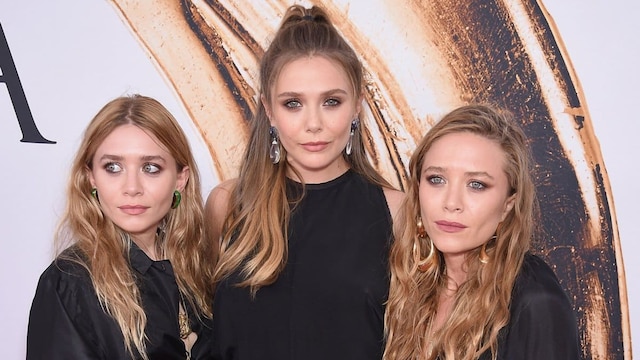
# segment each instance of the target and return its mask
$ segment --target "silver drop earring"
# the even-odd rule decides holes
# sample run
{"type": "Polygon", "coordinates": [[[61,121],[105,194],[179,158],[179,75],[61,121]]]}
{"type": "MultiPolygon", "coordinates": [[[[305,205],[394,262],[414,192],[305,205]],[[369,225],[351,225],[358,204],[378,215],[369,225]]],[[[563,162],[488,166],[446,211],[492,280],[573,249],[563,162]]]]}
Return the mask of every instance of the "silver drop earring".
{"type": "Polygon", "coordinates": [[[346,147],[345,151],[346,155],[351,155],[352,151],[353,143],[353,139],[355,131],[357,128],[359,123],[359,119],[357,118],[352,121],[351,125],[350,136],[348,141],[346,147]]]}
{"type": "Polygon", "coordinates": [[[278,140],[277,131],[275,127],[271,126],[270,131],[271,138],[271,142],[269,154],[271,160],[273,164],[275,164],[279,163],[281,156],[281,152],[280,145],[278,140]]]}

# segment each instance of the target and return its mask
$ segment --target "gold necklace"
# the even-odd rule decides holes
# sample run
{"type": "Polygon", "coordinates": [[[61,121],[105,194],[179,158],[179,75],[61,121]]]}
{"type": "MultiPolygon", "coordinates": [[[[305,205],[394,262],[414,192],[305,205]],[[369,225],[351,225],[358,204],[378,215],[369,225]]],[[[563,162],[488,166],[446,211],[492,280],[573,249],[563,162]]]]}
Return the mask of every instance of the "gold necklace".
{"type": "Polygon", "coordinates": [[[186,339],[192,331],[191,330],[190,325],[189,318],[186,312],[183,299],[182,298],[182,294],[180,294],[181,299],[181,303],[179,305],[179,312],[178,316],[180,335],[181,339],[186,339]]]}

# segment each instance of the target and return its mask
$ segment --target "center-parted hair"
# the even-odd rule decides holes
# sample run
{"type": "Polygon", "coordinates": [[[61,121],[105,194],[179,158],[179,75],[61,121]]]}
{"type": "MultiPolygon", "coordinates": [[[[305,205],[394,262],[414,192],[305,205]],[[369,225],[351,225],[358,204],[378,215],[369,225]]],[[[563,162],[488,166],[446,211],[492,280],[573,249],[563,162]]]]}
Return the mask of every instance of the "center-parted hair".
{"type": "Polygon", "coordinates": [[[70,247],[61,253],[60,257],[79,263],[88,271],[99,300],[106,312],[115,319],[123,334],[126,348],[132,355],[136,353],[146,359],[144,336],[146,318],[133,271],[128,261],[130,244],[125,233],[102,213],[98,200],[92,196],[89,173],[93,167],[92,161],[97,149],[108,135],[122,125],[131,124],[138,127],[157,140],[159,145],[165,148],[176,161],[178,172],[188,165],[190,174],[182,195],[182,201],[176,209],[169,210],[165,218],[166,225],[164,238],[159,246],[166,259],[171,260],[179,290],[200,316],[211,317],[210,305],[213,270],[210,264],[213,252],[210,242],[204,241],[203,228],[203,208],[199,173],[186,136],[173,116],[155,99],[139,95],[117,97],[105,105],[88,125],[72,165],[68,187],[66,211],[61,221],[56,239],[58,251],[70,247]]]}
{"type": "Polygon", "coordinates": [[[512,288],[532,239],[534,220],[537,209],[535,190],[531,175],[532,162],[525,135],[509,113],[487,105],[468,105],[456,109],[446,115],[430,129],[419,144],[410,160],[407,195],[394,226],[394,242],[390,254],[391,284],[385,320],[387,343],[384,358],[388,360],[421,359],[445,359],[468,360],[475,359],[490,348],[495,359],[499,330],[509,322],[509,310],[512,288]],[[473,133],[497,143],[504,153],[504,157],[495,161],[504,161],[503,168],[508,180],[510,194],[515,194],[515,205],[496,231],[497,239],[488,243],[487,250],[491,260],[485,264],[480,264],[480,249],[469,252],[466,261],[468,280],[458,287],[451,313],[437,332],[430,331],[435,318],[438,301],[447,283],[445,267],[441,253],[436,249],[435,256],[429,257],[422,271],[418,271],[416,258],[426,259],[430,248],[430,239],[417,237],[417,218],[420,214],[418,191],[424,158],[434,142],[447,135],[460,132],[473,133]]]}
{"type": "MultiPolygon", "coordinates": [[[[260,62],[260,103],[251,123],[250,135],[235,188],[231,194],[229,202],[229,213],[223,227],[220,256],[215,278],[219,280],[240,269],[244,279],[239,286],[249,286],[254,294],[260,287],[273,283],[286,263],[288,249],[286,231],[289,221],[291,208],[300,198],[288,200],[286,192],[286,171],[292,171],[304,182],[300,174],[285,161],[274,164],[269,160],[269,149],[271,141],[270,124],[264,105],[272,100],[272,92],[283,67],[293,61],[303,57],[320,56],[340,66],[350,81],[355,99],[360,99],[363,89],[363,68],[358,56],[333,25],[325,11],[317,6],[308,9],[295,4],[288,9],[279,28],[260,62]]],[[[370,163],[362,139],[364,123],[362,120],[353,137],[353,149],[350,156],[343,154],[350,167],[374,183],[386,187],[392,187],[375,170],[370,163]]],[[[282,157],[286,159],[286,149],[282,148],[282,157]]]]}

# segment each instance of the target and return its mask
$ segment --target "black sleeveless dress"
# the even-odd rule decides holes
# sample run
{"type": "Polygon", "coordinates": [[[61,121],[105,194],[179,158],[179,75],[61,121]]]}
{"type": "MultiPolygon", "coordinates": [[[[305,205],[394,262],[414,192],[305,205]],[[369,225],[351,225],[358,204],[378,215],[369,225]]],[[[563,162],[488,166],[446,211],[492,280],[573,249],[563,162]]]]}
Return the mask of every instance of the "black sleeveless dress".
{"type": "MultiPolygon", "coordinates": [[[[218,284],[214,300],[213,350],[215,359],[305,359],[337,360],[380,359],[384,348],[383,333],[384,304],[387,299],[389,285],[388,256],[391,234],[391,218],[382,189],[350,170],[338,178],[324,184],[307,184],[305,197],[292,214],[289,232],[289,253],[287,265],[274,284],[259,289],[254,300],[247,289],[234,286],[240,279],[238,273],[218,284]]],[[[289,191],[300,189],[300,184],[289,181],[289,191]]]]}

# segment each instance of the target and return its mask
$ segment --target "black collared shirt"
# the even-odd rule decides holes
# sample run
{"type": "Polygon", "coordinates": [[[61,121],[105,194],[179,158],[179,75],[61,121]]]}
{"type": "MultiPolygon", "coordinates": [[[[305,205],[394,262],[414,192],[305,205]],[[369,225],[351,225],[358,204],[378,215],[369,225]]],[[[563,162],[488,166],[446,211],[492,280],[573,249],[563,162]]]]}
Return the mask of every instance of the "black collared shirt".
{"type": "MultiPolygon", "coordinates": [[[[125,347],[122,333],[115,320],[104,311],[99,302],[88,273],[81,265],[69,260],[58,258],[41,275],[31,309],[27,337],[27,360],[44,359],[50,360],[63,359],[100,359],[107,360],[132,359],[125,347]]],[[[153,360],[168,359],[186,359],[185,343],[180,339],[178,321],[179,293],[171,263],[167,260],[153,261],[133,243],[130,252],[130,263],[140,291],[142,302],[147,319],[147,324],[145,329],[148,358],[153,360]]],[[[191,359],[208,359],[211,330],[210,320],[206,319],[204,323],[198,320],[190,308],[191,327],[198,335],[198,340],[192,350],[191,359]]]]}

